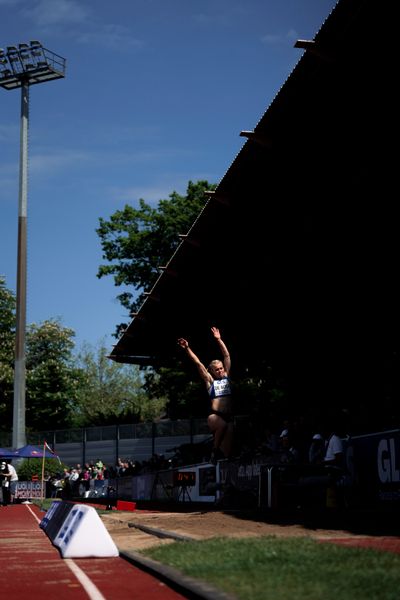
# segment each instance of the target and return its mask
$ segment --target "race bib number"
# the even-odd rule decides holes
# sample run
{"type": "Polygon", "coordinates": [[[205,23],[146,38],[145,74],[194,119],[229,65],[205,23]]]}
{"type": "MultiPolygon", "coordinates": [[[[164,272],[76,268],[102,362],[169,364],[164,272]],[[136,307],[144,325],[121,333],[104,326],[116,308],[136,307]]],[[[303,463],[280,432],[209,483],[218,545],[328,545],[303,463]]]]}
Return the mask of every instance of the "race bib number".
{"type": "Polygon", "coordinates": [[[231,387],[230,383],[228,379],[223,379],[221,380],[214,380],[213,384],[214,388],[215,397],[219,397],[224,396],[231,395],[231,387]]]}

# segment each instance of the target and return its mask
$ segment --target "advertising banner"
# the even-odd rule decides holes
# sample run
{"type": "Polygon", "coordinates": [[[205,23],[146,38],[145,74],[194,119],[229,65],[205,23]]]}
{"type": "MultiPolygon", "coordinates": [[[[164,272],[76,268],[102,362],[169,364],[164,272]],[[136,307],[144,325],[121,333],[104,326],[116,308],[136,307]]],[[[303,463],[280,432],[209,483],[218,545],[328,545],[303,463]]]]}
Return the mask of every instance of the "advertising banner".
{"type": "Polygon", "coordinates": [[[392,430],[373,434],[352,437],[347,442],[346,459],[347,465],[357,497],[358,503],[362,506],[368,507],[389,506],[400,505],[400,430],[392,430]]]}
{"type": "Polygon", "coordinates": [[[36,482],[28,481],[19,481],[16,483],[15,498],[17,499],[24,500],[35,499],[39,499],[43,497],[42,490],[42,485],[40,481],[36,482]]]}

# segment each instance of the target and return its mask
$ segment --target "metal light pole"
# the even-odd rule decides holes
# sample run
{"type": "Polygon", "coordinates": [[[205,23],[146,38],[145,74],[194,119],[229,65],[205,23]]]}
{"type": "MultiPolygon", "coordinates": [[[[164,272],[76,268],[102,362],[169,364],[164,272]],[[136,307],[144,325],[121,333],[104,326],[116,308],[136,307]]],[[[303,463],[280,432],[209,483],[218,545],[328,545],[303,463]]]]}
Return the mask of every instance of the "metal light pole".
{"type": "Polygon", "coordinates": [[[25,337],[26,333],[27,243],[28,138],[29,108],[29,86],[65,77],[65,59],[43,47],[39,41],[31,41],[30,44],[22,43],[17,46],[8,46],[6,51],[0,48],[0,86],[8,90],[21,88],[20,152],[19,181],[18,240],[17,265],[16,327],[14,382],[13,422],[12,444],[15,449],[26,445],[25,416],[26,363],[25,337]]]}

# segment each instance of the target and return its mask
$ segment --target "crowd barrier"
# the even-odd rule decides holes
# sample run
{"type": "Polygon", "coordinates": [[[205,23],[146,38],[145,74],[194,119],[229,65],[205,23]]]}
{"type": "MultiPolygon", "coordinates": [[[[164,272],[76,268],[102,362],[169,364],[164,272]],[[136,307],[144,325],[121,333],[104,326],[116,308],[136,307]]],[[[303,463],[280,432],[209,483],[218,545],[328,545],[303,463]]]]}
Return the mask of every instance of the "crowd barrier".
{"type": "MultiPolygon", "coordinates": [[[[212,502],[220,498],[221,494],[235,493],[241,495],[243,500],[261,508],[273,509],[305,499],[312,491],[313,477],[323,477],[320,468],[315,469],[306,465],[292,466],[274,462],[268,457],[261,456],[245,461],[220,461],[216,467],[205,463],[143,474],[133,477],[122,477],[110,480],[94,482],[90,493],[94,496],[111,496],[126,500],[150,500],[212,502]]],[[[350,437],[344,439],[345,466],[342,476],[334,483],[347,506],[371,508],[398,508],[400,504],[400,429],[350,437]]],[[[22,482],[17,482],[16,499],[41,498],[42,494],[41,482],[22,482]]],[[[329,492],[328,484],[325,491],[329,492]]]]}
{"type": "Polygon", "coordinates": [[[246,501],[261,508],[272,509],[307,503],[311,505],[315,502],[330,508],[338,503],[347,508],[365,508],[385,510],[398,509],[400,505],[400,429],[350,437],[343,439],[344,453],[344,467],[340,474],[332,474],[325,467],[306,465],[286,465],[272,460],[268,457],[257,457],[246,462],[237,461],[220,463],[219,478],[221,488],[232,489],[246,501]]]}
{"type": "Polygon", "coordinates": [[[17,481],[16,484],[15,493],[14,495],[16,499],[21,500],[39,499],[43,498],[45,492],[43,489],[41,481],[34,482],[30,481],[17,481]]]}

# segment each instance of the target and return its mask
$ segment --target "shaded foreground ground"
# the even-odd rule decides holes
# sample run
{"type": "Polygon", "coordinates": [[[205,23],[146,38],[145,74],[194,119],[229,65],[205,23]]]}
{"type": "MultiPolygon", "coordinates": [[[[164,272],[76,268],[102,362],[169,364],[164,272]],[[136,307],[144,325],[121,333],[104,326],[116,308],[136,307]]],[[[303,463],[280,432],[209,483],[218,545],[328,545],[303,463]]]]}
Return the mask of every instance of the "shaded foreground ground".
{"type": "MultiPolygon", "coordinates": [[[[168,544],[177,539],[209,539],[213,537],[241,538],[254,536],[307,537],[316,541],[368,547],[391,552],[400,552],[400,526],[392,521],[392,515],[379,516],[371,514],[355,515],[286,515],[264,514],[253,511],[223,511],[198,509],[189,506],[179,512],[169,510],[103,511],[101,518],[121,553],[120,557],[108,559],[87,558],[83,559],[63,559],[38,524],[45,514],[36,505],[13,505],[0,508],[0,556],[3,578],[2,595],[19,599],[28,597],[32,599],[45,597],[61,599],[123,600],[134,597],[140,600],[177,600],[190,597],[190,586],[180,579],[180,574],[173,580],[166,578],[160,580],[142,569],[146,561],[132,564],[123,558],[139,556],[140,550],[162,544],[168,544]]],[[[220,598],[219,594],[208,589],[203,596],[201,589],[197,598],[220,598]]]]}

